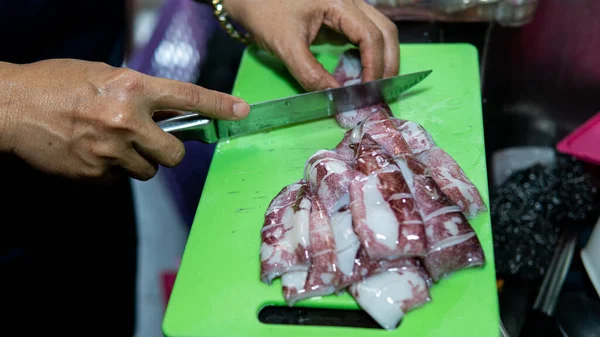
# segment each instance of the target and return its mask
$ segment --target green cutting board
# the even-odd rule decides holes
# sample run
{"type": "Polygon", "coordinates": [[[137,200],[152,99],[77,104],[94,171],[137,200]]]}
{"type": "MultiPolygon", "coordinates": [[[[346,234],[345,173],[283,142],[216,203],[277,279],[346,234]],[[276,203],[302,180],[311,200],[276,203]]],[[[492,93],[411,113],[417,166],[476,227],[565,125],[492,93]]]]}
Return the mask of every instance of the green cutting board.
{"type": "MultiPolygon", "coordinates": [[[[221,142],[217,146],[163,322],[163,331],[167,337],[282,337],[326,336],[330,337],[377,336],[485,337],[499,335],[499,319],[490,217],[487,212],[470,221],[477,233],[486,256],[486,266],[460,271],[431,288],[432,301],[423,307],[408,313],[398,329],[391,331],[363,328],[263,324],[256,318],[262,307],[268,305],[285,305],[278,280],[271,287],[260,282],[260,231],[268,203],[283,187],[301,178],[305,161],[318,150],[334,148],[346,132],[332,118],[284,128],[269,132],[221,142]]],[[[421,123],[432,135],[437,144],[453,156],[478,188],[485,202],[489,205],[477,53],[473,46],[464,44],[401,45],[401,74],[433,69],[429,77],[406,93],[401,100],[391,105],[395,116],[421,123]]],[[[296,94],[301,90],[281,65],[271,61],[250,47],[244,54],[232,93],[252,103],[296,94]]],[[[297,306],[351,309],[359,308],[349,295],[333,296],[302,301],[297,306]]],[[[315,50],[319,61],[331,72],[335,67],[342,48],[315,50]]]]}

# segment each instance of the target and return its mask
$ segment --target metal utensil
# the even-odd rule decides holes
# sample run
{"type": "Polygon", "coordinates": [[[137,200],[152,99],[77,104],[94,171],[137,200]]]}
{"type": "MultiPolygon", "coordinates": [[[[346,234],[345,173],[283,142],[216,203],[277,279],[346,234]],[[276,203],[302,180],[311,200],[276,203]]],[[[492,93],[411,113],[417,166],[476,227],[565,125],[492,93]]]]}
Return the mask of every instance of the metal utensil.
{"type": "Polygon", "coordinates": [[[500,336],[503,337],[510,337],[510,336],[507,331],[504,325],[502,320],[500,318],[500,336]]]}
{"type": "Polygon", "coordinates": [[[556,306],[563,284],[568,272],[574,254],[577,246],[577,237],[579,230],[576,225],[573,225],[564,227],[556,250],[549,267],[547,270],[531,311],[528,313],[520,332],[520,337],[539,336],[550,337],[563,335],[554,316],[556,306]]]}
{"type": "Polygon", "coordinates": [[[340,111],[347,111],[372,105],[382,102],[390,103],[398,98],[401,94],[426,78],[432,71],[428,70],[353,85],[301,94],[279,99],[252,104],[249,116],[242,120],[236,121],[214,120],[192,113],[164,120],[157,123],[163,130],[174,135],[183,141],[195,140],[207,143],[214,143],[220,139],[233,137],[309,121],[331,116],[340,111]]]}

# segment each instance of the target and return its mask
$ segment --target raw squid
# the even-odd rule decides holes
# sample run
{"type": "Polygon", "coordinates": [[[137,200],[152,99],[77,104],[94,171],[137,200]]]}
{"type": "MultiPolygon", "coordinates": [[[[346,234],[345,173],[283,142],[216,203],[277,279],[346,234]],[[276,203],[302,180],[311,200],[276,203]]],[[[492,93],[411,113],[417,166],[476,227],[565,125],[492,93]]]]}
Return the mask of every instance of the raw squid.
{"type": "Polygon", "coordinates": [[[426,274],[421,269],[417,262],[413,259],[407,259],[399,262],[393,267],[369,277],[363,281],[353,284],[350,288],[350,292],[360,306],[382,327],[389,330],[396,328],[406,313],[423,305],[431,300],[426,274]]]}
{"type": "Polygon", "coordinates": [[[352,216],[349,209],[350,198],[349,193],[349,186],[356,174],[344,159],[337,152],[320,150],[307,161],[305,172],[311,188],[320,199],[325,212],[329,216],[335,244],[338,265],[337,276],[341,281],[336,290],[340,290],[357,277],[354,270],[360,243],[352,225],[352,216]]]}
{"type": "MultiPolygon", "coordinates": [[[[337,66],[333,74],[333,76],[340,85],[346,86],[361,83],[362,69],[360,54],[358,49],[351,49],[343,53],[337,66]]],[[[366,107],[354,110],[344,111],[339,111],[335,116],[339,125],[345,128],[351,128],[357,125],[379,109],[381,104],[378,105],[366,107]]],[[[388,112],[391,116],[391,112],[388,108],[388,112]]]]}
{"type": "Polygon", "coordinates": [[[329,295],[333,293],[337,290],[340,276],[337,270],[337,260],[336,249],[333,232],[330,221],[330,218],[318,197],[313,195],[310,216],[309,234],[310,232],[310,242],[309,251],[311,258],[311,264],[308,273],[304,272],[296,274],[294,279],[290,280],[291,287],[284,291],[288,305],[292,305],[297,301],[305,298],[329,295]]]}
{"type": "Polygon", "coordinates": [[[312,296],[322,296],[331,294],[336,290],[338,281],[336,247],[330,218],[318,197],[314,197],[312,203],[312,208],[310,218],[310,246],[309,250],[312,260],[305,289],[312,296]]]}
{"type": "Polygon", "coordinates": [[[467,218],[472,218],[482,212],[486,211],[486,207],[476,187],[466,176],[464,172],[455,160],[444,150],[436,146],[419,154],[418,158],[430,168],[432,177],[436,183],[447,197],[460,208],[467,218]]]}
{"type": "Polygon", "coordinates": [[[304,270],[300,271],[287,272],[281,276],[282,284],[282,291],[286,302],[289,306],[293,306],[297,301],[310,297],[308,296],[305,290],[305,286],[308,275],[308,271],[304,270]]]}
{"type": "MultiPolygon", "coordinates": [[[[451,156],[436,145],[430,134],[418,123],[393,117],[385,102],[365,108],[336,114],[337,123],[347,129],[341,142],[332,150],[319,150],[306,161],[303,179],[283,188],[268,206],[261,232],[261,280],[268,285],[277,277],[281,277],[283,296],[290,307],[302,299],[349,291],[359,305],[385,329],[395,329],[406,313],[431,301],[429,288],[460,269],[484,265],[485,257],[477,236],[466,219],[486,210],[478,191],[451,156]]],[[[358,49],[352,49],[343,54],[333,76],[344,86],[360,82],[362,70],[358,49]]]]}
{"type": "Polygon", "coordinates": [[[431,136],[422,126],[415,122],[392,118],[394,124],[402,134],[408,145],[412,154],[417,156],[425,165],[429,167],[431,176],[447,197],[455,204],[460,207],[467,218],[472,218],[482,212],[486,211],[486,207],[477,189],[472,182],[468,179],[459,165],[455,160],[442,149],[436,146],[431,136]]]}
{"type": "Polygon", "coordinates": [[[355,145],[352,141],[352,137],[353,129],[346,131],[342,140],[336,147],[335,150],[341,160],[348,163],[351,166],[354,158],[354,152],[355,145]]]}
{"type": "Polygon", "coordinates": [[[390,118],[388,112],[389,108],[386,106],[382,106],[378,111],[371,115],[360,124],[354,128],[349,141],[354,144],[359,143],[363,136],[367,134],[387,151],[392,155],[404,154],[408,154],[412,153],[410,148],[402,133],[398,130],[390,118]]]}
{"type": "Polygon", "coordinates": [[[308,250],[309,242],[309,223],[311,204],[308,185],[301,180],[282,189],[270,204],[266,212],[264,224],[261,230],[262,243],[260,251],[261,261],[261,281],[270,285],[273,279],[289,272],[308,271],[310,258],[308,250]]]}
{"type": "Polygon", "coordinates": [[[430,149],[435,146],[435,144],[429,133],[417,123],[411,121],[403,120],[396,118],[391,118],[392,122],[401,133],[406,141],[410,151],[409,153],[416,155],[422,152],[430,149]]]}
{"type": "MultiPolygon", "coordinates": [[[[374,274],[379,271],[379,265],[378,261],[371,259],[367,254],[363,246],[361,246],[359,241],[356,254],[352,262],[352,268],[349,273],[344,271],[345,272],[340,273],[341,276],[337,291],[340,292],[349,286],[370,276],[374,274]]],[[[358,242],[358,236],[357,239],[358,242]]]]}
{"type": "Polygon", "coordinates": [[[320,150],[308,159],[305,168],[305,176],[313,193],[318,196],[323,204],[327,214],[331,215],[336,210],[335,207],[343,196],[348,193],[348,187],[355,174],[352,168],[336,152],[328,150],[320,150]]]}
{"type": "Polygon", "coordinates": [[[377,260],[384,259],[393,260],[401,257],[418,256],[424,256],[426,246],[424,228],[422,220],[410,190],[399,168],[392,157],[366,133],[362,139],[357,149],[356,170],[362,174],[361,178],[353,181],[350,187],[351,197],[351,206],[355,229],[365,248],[370,258],[377,260]]]}
{"type": "Polygon", "coordinates": [[[336,248],[338,275],[339,280],[336,291],[339,292],[351,284],[361,279],[360,272],[357,268],[360,268],[363,263],[367,262],[360,259],[359,255],[360,241],[353,228],[353,221],[349,206],[349,193],[343,197],[343,206],[333,213],[331,218],[331,222],[336,248]]]}
{"type": "Polygon", "coordinates": [[[396,156],[396,161],[401,169],[413,193],[425,225],[425,231],[427,242],[427,256],[423,259],[424,265],[435,283],[452,273],[464,268],[481,265],[484,263],[484,255],[477,236],[458,206],[452,203],[439,188],[435,182],[428,174],[428,168],[411,155],[396,156]]]}
{"type": "Polygon", "coordinates": [[[362,74],[362,66],[360,57],[360,53],[359,49],[353,48],[345,51],[341,56],[338,64],[332,75],[336,80],[339,84],[345,86],[360,83],[362,74]]]}

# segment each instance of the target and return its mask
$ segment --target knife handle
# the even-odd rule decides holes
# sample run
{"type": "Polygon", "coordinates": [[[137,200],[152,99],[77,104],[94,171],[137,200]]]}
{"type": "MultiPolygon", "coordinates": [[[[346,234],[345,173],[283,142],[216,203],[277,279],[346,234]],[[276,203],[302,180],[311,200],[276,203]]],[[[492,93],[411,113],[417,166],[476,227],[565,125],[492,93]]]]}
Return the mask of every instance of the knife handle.
{"type": "Polygon", "coordinates": [[[173,135],[182,141],[187,141],[194,140],[209,144],[217,142],[218,138],[215,123],[212,119],[201,116],[195,113],[192,113],[170,118],[157,122],[157,125],[163,130],[173,135]]]}

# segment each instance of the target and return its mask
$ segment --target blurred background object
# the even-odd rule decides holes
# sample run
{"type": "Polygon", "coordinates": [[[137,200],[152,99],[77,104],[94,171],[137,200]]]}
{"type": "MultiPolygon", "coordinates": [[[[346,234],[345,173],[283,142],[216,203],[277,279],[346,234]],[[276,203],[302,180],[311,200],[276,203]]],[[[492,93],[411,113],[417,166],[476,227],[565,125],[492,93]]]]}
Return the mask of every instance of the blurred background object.
{"type": "MultiPolygon", "coordinates": [[[[162,337],[161,324],[164,310],[173,282],[202,190],[215,146],[196,142],[186,142],[186,156],[179,166],[171,169],[161,168],[156,177],[147,182],[133,181],[134,194],[139,234],[139,260],[137,313],[136,324],[138,337],[162,337]]],[[[230,92],[244,46],[230,39],[214,18],[210,7],[188,0],[134,0],[132,4],[133,27],[130,54],[124,66],[150,75],[198,84],[204,87],[224,92],[230,92]]]]}
{"type": "Polygon", "coordinates": [[[520,26],[530,22],[533,18],[538,4],[538,0],[367,0],[367,2],[379,9],[381,12],[395,21],[427,21],[450,22],[496,22],[504,26],[520,26]]]}

